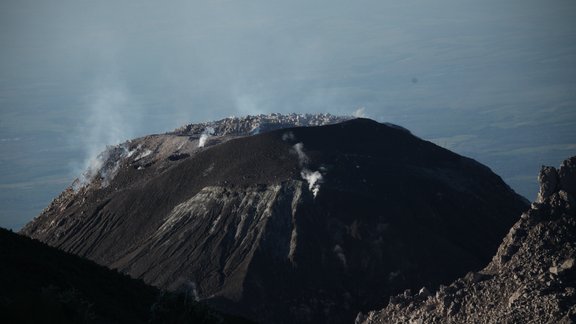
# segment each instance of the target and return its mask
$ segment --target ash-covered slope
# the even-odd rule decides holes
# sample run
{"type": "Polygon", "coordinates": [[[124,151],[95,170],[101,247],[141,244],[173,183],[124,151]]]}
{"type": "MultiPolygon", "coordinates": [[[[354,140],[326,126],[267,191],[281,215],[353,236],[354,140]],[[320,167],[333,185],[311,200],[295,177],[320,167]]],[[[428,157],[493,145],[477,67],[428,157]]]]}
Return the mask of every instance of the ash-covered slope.
{"type": "Polygon", "coordinates": [[[207,146],[199,148],[197,135],[166,135],[144,138],[128,144],[127,152],[114,162],[115,176],[107,178],[106,186],[99,178],[75,192],[71,189],[61,195],[36,219],[23,229],[23,233],[129,274],[159,287],[174,289],[187,285],[202,299],[228,310],[265,322],[351,322],[359,311],[366,311],[384,303],[389,296],[405,289],[448,282],[488,262],[502,238],[527,204],[485,166],[415,137],[405,130],[363,118],[328,126],[292,128],[239,138],[216,137],[207,146]],[[185,146],[190,150],[186,157],[174,159],[185,146]],[[139,158],[144,147],[152,152],[139,158]]]}
{"type": "Polygon", "coordinates": [[[358,316],[359,322],[371,323],[574,323],[576,319],[576,156],[564,161],[558,170],[552,167],[543,167],[539,175],[540,187],[539,198],[511,229],[488,266],[480,272],[474,272],[446,287],[442,287],[430,297],[425,289],[415,294],[407,293],[391,298],[387,307],[381,311],[358,316]]]}

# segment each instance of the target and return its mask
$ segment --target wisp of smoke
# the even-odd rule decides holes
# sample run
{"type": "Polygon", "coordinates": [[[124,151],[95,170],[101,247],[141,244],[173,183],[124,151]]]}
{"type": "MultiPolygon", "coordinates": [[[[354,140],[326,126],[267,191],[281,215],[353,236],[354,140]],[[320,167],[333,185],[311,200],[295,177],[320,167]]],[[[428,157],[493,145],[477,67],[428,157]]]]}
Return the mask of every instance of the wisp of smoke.
{"type": "Polygon", "coordinates": [[[200,139],[199,137],[198,147],[200,148],[204,147],[207,140],[209,136],[208,134],[201,134],[200,139]]]}
{"type": "Polygon", "coordinates": [[[301,177],[308,182],[309,189],[313,194],[314,197],[316,197],[320,189],[320,185],[323,179],[322,174],[318,171],[311,171],[305,168],[301,171],[301,177]]]}
{"type": "Polygon", "coordinates": [[[340,245],[335,245],[334,249],[333,250],[335,254],[338,258],[344,267],[347,267],[347,260],[343,250],[340,245]]]}
{"type": "Polygon", "coordinates": [[[307,164],[309,160],[307,155],[304,153],[303,149],[304,147],[302,142],[293,145],[293,149],[296,154],[297,154],[299,161],[300,166],[303,166],[307,164]]]}
{"type": "Polygon", "coordinates": [[[353,112],[353,116],[356,118],[366,118],[365,108],[364,107],[360,107],[353,112]]]}
{"type": "Polygon", "coordinates": [[[102,88],[95,92],[91,98],[89,105],[89,113],[79,132],[83,135],[79,136],[82,140],[82,147],[85,153],[85,157],[82,168],[81,174],[74,185],[74,189],[78,189],[86,185],[97,176],[102,177],[102,185],[106,186],[115,174],[119,165],[110,159],[117,159],[124,154],[129,154],[127,149],[124,145],[114,146],[110,145],[117,145],[128,138],[131,134],[128,124],[123,117],[122,112],[127,106],[128,102],[126,92],[120,87],[114,88],[102,88]]]}
{"type": "Polygon", "coordinates": [[[94,158],[90,159],[89,163],[91,163],[81,175],[73,184],[72,188],[76,191],[85,186],[93,180],[99,177],[101,187],[107,187],[118,171],[121,160],[132,155],[135,151],[129,151],[126,144],[115,145],[117,146],[109,146],[94,158]]]}
{"type": "Polygon", "coordinates": [[[282,138],[282,140],[286,142],[293,141],[295,140],[295,136],[293,132],[289,131],[290,132],[283,133],[282,138]]]}
{"type": "MultiPolygon", "coordinates": [[[[306,167],[309,161],[308,157],[304,151],[304,147],[303,143],[299,142],[293,146],[293,152],[297,154],[299,162],[299,165],[303,168],[301,172],[301,177],[308,182],[309,189],[313,194],[314,198],[316,197],[320,189],[320,185],[323,180],[322,174],[318,171],[311,171],[306,167]]],[[[292,137],[294,136],[292,133],[292,137]]]]}
{"type": "Polygon", "coordinates": [[[201,135],[199,139],[198,146],[200,148],[204,147],[209,137],[213,134],[215,130],[211,127],[207,127],[201,135]]]}

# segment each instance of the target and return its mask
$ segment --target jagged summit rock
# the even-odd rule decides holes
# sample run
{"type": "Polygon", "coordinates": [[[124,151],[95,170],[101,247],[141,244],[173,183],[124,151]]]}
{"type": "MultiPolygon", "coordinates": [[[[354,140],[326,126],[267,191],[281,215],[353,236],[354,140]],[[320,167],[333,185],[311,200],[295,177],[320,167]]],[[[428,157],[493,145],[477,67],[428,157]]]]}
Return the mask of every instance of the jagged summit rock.
{"type": "Polygon", "coordinates": [[[378,323],[574,323],[576,319],[576,219],[576,156],[564,161],[559,169],[552,167],[542,167],[538,178],[540,182],[540,190],[537,200],[532,206],[510,230],[490,263],[481,272],[473,272],[447,286],[442,286],[432,296],[423,298],[419,296],[402,296],[392,297],[387,307],[380,311],[358,316],[357,322],[369,324],[378,323]]]}
{"type": "Polygon", "coordinates": [[[410,288],[433,287],[450,281],[488,262],[507,231],[529,205],[485,166],[418,138],[401,128],[365,119],[355,119],[323,126],[287,128],[249,136],[213,135],[201,146],[198,133],[188,131],[146,137],[128,142],[109,162],[115,172],[98,176],[75,191],[71,188],[54,201],[42,214],[21,231],[27,235],[121,271],[159,287],[175,290],[184,285],[197,287],[198,298],[224,310],[262,322],[277,323],[351,322],[359,311],[367,311],[383,304],[389,296],[410,288]]]}
{"type": "Polygon", "coordinates": [[[175,130],[172,134],[185,135],[197,135],[206,134],[218,136],[231,135],[242,136],[252,135],[269,131],[291,127],[300,127],[319,126],[333,124],[352,119],[354,117],[346,116],[337,116],[326,113],[320,114],[283,114],[274,113],[266,115],[252,115],[240,117],[231,117],[220,120],[203,123],[185,125],[175,130]]]}

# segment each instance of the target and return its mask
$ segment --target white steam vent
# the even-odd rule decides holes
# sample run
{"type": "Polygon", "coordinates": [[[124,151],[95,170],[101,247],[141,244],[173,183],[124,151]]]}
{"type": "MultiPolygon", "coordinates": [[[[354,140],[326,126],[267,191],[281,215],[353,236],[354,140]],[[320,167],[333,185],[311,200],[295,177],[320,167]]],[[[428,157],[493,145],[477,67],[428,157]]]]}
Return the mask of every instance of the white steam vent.
{"type": "Polygon", "coordinates": [[[294,153],[298,156],[299,164],[302,168],[301,175],[302,178],[307,181],[309,189],[312,193],[315,199],[320,190],[320,185],[323,180],[322,174],[318,171],[314,171],[307,168],[308,163],[309,159],[304,151],[304,147],[303,143],[299,142],[293,146],[292,153],[294,153]]]}
{"type": "Polygon", "coordinates": [[[305,168],[301,172],[301,174],[302,178],[308,182],[309,189],[313,194],[314,197],[316,197],[320,189],[320,185],[323,179],[322,174],[318,171],[311,171],[305,168]]]}
{"type": "Polygon", "coordinates": [[[201,135],[199,139],[198,147],[201,148],[205,146],[206,142],[210,136],[214,134],[215,130],[211,127],[207,127],[201,135]]]}
{"type": "Polygon", "coordinates": [[[293,146],[293,148],[295,153],[297,154],[299,161],[300,166],[305,166],[308,162],[309,161],[308,156],[304,153],[303,149],[304,149],[303,143],[298,143],[293,146]]]}

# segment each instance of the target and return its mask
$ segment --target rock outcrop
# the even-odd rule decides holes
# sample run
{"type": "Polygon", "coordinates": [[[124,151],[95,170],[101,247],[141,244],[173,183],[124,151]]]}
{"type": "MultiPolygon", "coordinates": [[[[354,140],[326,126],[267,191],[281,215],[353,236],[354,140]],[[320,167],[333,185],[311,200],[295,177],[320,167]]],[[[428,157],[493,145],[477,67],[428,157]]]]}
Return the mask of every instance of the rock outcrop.
{"type": "Polygon", "coordinates": [[[358,316],[357,322],[369,324],[378,323],[575,323],[576,317],[576,157],[572,157],[562,163],[559,169],[551,167],[543,167],[539,175],[540,189],[537,200],[512,228],[504,239],[492,261],[481,272],[473,272],[447,286],[442,286],[431,295],[425,288],[417,292],[406,291],[403,295],[391,297],[388,306],[380,311],[358,316]]]}
{"type": "Polygon", "coordinates": [[[352,322],[359,311],[367,311],[383,304],[389,296],[405,289],[448,282],[488,262],[508,230],[528,204],[485,166],[413,136],[405,129],[364,119],[356,119],[333,125],[290,128],[264,132],[261,123],[259,134],[253,135],[256,123],[225,122],[202,127],[188,126],[176,132],[137,139],[111,150],[88,182],[69,188],[38,217],[23,229],[24,234],[121,271],[155,286],[172,290],[188,287],[197,298],[224,310],[263,322],[338,323],[352,322]],[[243,125],[237,134],[235,125],[243,125]]]}

